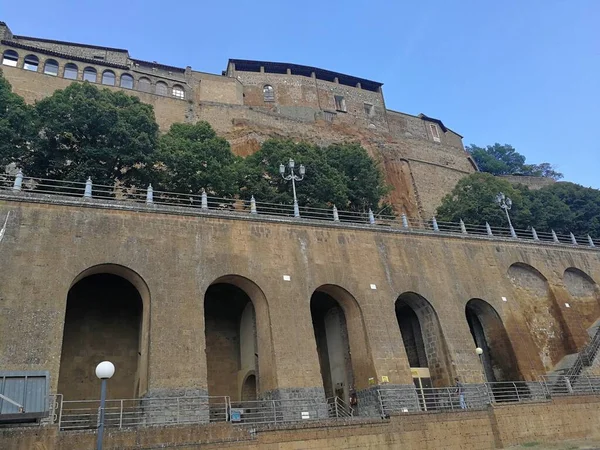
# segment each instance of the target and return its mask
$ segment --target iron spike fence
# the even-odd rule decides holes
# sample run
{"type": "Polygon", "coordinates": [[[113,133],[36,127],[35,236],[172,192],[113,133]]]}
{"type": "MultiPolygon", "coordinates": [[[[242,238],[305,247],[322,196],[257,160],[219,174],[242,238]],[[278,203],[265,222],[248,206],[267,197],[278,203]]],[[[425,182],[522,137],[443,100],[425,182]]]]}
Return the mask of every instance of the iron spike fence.
{"type": "MultiPolygon", "coordinates": [[[[209,212],[294,218],[294,204],[282,204],[257,201],[251,196],[247,198],[223,198],[211,196],[204,192],[199,194],[170,192],[155,190],[150,185],[146,188],[129,187],[117,184],[112,186],[95,184],[88,179],[84,182],[55,180],[26,177],[20,174],[0,176],[0,191],[22,194],[32,193],[43,196],[58,196],[62,198],[85,201],[116,202],[152,209],[157,206],[183,208],[198,214],[209,212]]],[[[331,208],[321,208],[306,206],[300,207],[301,220],[313,220],[344,224],[365,225],[390,228],[407,232],[450,234],[465,236],[477,236],[516,241],[529,241],[546,244],[558,244],[600,249],[600,240],[587,236],[575,236],[571,234],[558,234],[553,231],[545,232],[532,229],[514,229],[481,225],[439,221],[434,218],[424,220],[407,217],[404,213],[399,216],[372,212],[367,208],[363,211],[345,211],[335,207],[332,203],[331,208]]]]}

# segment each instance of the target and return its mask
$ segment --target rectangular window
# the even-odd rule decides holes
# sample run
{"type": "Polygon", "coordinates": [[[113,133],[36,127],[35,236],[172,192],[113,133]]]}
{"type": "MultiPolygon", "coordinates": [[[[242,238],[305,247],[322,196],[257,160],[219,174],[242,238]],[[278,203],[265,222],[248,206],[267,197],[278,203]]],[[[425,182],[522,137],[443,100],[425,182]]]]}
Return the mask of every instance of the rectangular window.
{"type": "Polygon", "coordinates": [[[344,97],[339,95],[335,95],[334,97],[335,103],[335,108],[337,111],[346,112],[346,103],[344,97]]]}
{"type": "Polygon", "coordinates": [[[365,113],[368,117],[372,117],[374,114],[374,105],[373,105],[369,103],[364,103],[364,109],[365,113]]]}
{"type": "Polygon", "coordinates": [[[334,118],[336,114],[332,112],[328,111],[324,111],[323,114],[324,119],[329,122],[333,122],[334,118]]]}
{"type": "Polygon", "coordinates": [[[430,124],[430,127],[433,139],[436,142],[440,142],[440,136],[436,125],[434,124],[430,124]]]}

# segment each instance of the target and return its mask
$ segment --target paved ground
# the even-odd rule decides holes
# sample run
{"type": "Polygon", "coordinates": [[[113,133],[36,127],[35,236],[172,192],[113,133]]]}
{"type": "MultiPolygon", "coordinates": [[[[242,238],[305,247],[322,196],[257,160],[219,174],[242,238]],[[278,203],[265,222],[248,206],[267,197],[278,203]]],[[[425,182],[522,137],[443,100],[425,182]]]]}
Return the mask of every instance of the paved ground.
{"type": "Polygon", "coordinates": [[[596,440],[592,441],[584,440],[578,440],[576,441],[566,441],[554,444],[544,444],[536,442],[525,443],[519,446],[510,447],[509,449],[514,450],[520,449],[521,450],[527,449],[536,450],[600,450],[600,441],[596,440]]]}

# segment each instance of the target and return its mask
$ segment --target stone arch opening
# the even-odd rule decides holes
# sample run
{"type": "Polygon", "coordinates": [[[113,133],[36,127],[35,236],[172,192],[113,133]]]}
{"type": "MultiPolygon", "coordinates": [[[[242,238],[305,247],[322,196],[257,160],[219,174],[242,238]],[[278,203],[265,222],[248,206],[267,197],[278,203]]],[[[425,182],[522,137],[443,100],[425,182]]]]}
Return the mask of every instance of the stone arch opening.
{"type": "Polygon", "coordinates": [[[244,277],[233,275],[217,278],[208,288],[204,297],[204,305],[208,392],[212,396],[230,396],[233,401],[259,397],[276,386],[268,306],[265,296],[257,285],[244,277]]]}
{"type": "Polygon", "coordinates": [[[452,383],[452,370],[447,348],[437,313],[431,304],[422,296],[413,292],[407,292],[400,295],[395,302],[396,317],[399,325],[404,345],[413,377],[421,379],[422,387],[439,386],[446,386],[452,383]]]}
{"type": "Polygon", "coordinates": [[[466,318],[476,348],[478,347],[482,349],[481,361],[487,382],[513,381],[522,380],[513,348],[500,316],[490,304],[480,299],[472,299],[466,304],[465,311],[466,318]]]}
{"type": "Polygon", "coordinates": [[[37,72],[38,70],[39,63],[39,59],[36,55],[30,54],[25,57],[24,62],[23,68],[26,70],[37,72]]]}
{"type": "Polygon", "coordinates": [[[323,285],[316,289],[311,297],[310,304],[311,313],[323,386],[326,398],[337,396],[348,402],[351,393],[368,387],[368,378],[374,376],[375,372],[368,347],[362,313],[356,300],[349,292],[339,286],[333,285],[323,285]]]}
{"type": "Polygon", "coordinates": [[[72,283],[67,294],[66,308],[58,385],[58,392],[63,395],[65,400],[84,400],[98,398],[98,381],[95,375],[95,368],[98,363],[104,360],[112,361],[116,368],[115,374],[108,388],[108,398],[133,398],[141,396],[146,393],[148,385],[148,362],[150,295],[147,285],[137,273],[126,267],[112,264],[102,264],[88,269],[79,274],[72,283]]]}
{"type": "Polygon", "coordinates": [[[76,80],[78,77],[78,67],[76,64],[72,63],[67,63],[64,68],[63,77],[67,79],[71,79],[76,80]]]}
{"type": "Polygon", "coordinates": [[[565,270],[563,277],[564,283],[567,290],[574,301],[572,307],[580,316],[582,326],[587,330],[588,334],[592,336],[600,325],[600,288],[596,282],[586,272],[574,267],[570,267],[565,270]]]}
{"type": "Polygon", "coordinates": [[[6,50],[3,54],[2,64],[8,66],[13,67],[17,67],[19,56],[17,52],[9,49],[10,50],[6,50]]]}
{"type": "Polygon", "coordinates": [[[535,268],[527,264],[518,262],[511,265],[508,270],[508,277],[514,287],[526,326],[530,332],[546,371],[550,371],[567,355],[577,351],[561,310],[551,290],[547,279],[535,268]]]}

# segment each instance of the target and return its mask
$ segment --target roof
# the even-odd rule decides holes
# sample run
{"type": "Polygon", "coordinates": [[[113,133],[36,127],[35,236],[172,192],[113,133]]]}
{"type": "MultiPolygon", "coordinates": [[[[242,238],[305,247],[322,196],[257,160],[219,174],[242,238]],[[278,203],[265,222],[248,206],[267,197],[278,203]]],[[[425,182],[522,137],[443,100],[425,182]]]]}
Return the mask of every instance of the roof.
{"type": "Polygon", "coordinates": [[[37,41],[41,42],[58,44],[63,45],[83,47],[104,50],[108,51],[123,52],[127,53],[128,51],[126,49],[122,49],[100,46],[84,44],[64,41],[55,40],[33,37],[18,35],[13,35],[13,39],[17,40],[21,39],[26,40],[37,41]]]}
{"type": "Polygon", "coordinates": [[[445,126],[441,120],[434,118],[429,117],[422,113],[420,113],[417,117],[421,118],[423,120],[431,122],[438,124],[442,130],[443,132],[450,131],[455,134],[459,136],[461,138],[463,138],[463,136],[450,129],[445,126]]]}
{"type": "Polygon", "coordinates": [[[362,89],[372,90],[377,91],[383,84],[383,83],[327,70],[314,67],[289,63],[235,59],[229,59],[229,63],[234,63],[237,70],[243,71],[258,72],[263,66],[265,71],[271,73],[286,73],[287,69],[290,69],[292,74],[310,76],[314,71],[316,78],[333,82],[334,78],[338,78],[338,83],[354,87],[360,82],[362,89]]]}

